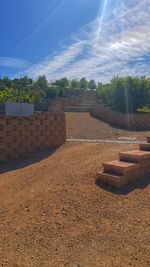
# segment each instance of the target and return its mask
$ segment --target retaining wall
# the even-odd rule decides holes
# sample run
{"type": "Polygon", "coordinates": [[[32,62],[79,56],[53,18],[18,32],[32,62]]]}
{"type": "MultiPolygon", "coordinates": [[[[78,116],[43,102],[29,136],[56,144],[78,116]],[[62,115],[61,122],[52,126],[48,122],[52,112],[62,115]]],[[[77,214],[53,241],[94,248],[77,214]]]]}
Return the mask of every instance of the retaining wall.
{"type": "Polygon", "coordinates": [[[0,117],[0,164],[5,162],[23,157],[27,154],[31,153],[56,146],[62,145],[66,140],[66,129],[65,116],[64,112],[60,109],[60,105],[54,105],[50,107],[49,112],[42,112],[36,113],[32,116],[28,117],[10,117],[2,115],[0,117]]]}
{"type": "Polygon", "coordinates": [[[108,107],[107,107],[102,104],[98,102],[95,102],[92,107],[92,111],[91,112],[92,116],[93,116],[103,121],[113,125],[116,126],[120,127],[124,129],[135,130],[140,131],[146,130],[150,130],[150,114],[127,114],[129,115],[119,113],[119,112],[114,111],[108,107]]]}

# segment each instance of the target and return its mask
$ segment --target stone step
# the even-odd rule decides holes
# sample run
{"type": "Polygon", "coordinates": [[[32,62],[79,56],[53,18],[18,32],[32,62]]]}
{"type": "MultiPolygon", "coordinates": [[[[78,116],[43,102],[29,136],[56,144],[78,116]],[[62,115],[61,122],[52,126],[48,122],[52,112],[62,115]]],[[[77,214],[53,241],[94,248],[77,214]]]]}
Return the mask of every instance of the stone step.
{"type": "Polygon", "coordinates": [[[142,151],[150,151],[150,143],[144,142],[145,143],[141,143],[139,144],[141,152],[142,151]]]}
{"type": "Polygon", "coordinates": [[[65,107],[64,111],[67,112],[90,112],[91,110],[91,106],[90,108],[85,106],[84,107],[82,106],[83,107],[73,106],[68,106],[66,107],[65,107]]]}
{"type": "Polygon", "coordinates": [[[128,184],[129,180],[128,182],[128,178],[124,177],[124,176],[113,173],[101,172],[97,173],[97,175],[98,180],[100,180],[100,181],[110,185],[117,188],[120,188],[125,185],[128,184]]]}
{"type": "Polygon", "coordinates": [[[110,172],[105,171],[97,173],[97,176],[98,180],[99,180],[104,183],[108,184],[116,188],[120,188],[134,181],[135,181],[143,176],[142,174],[138,172],[137,174],[131,174],[130,176],[118,174],[114,172],[110,172]]]}
{"type": "Polygon", "coordinates": [[[92,105],[93,104],[85,103],[80,103],[73,106],[84,106],[91,107],[92,105]]]}
{"type": "Polygon", "coordinates": [[[104,163],[103,162],[104,170],[104,171],[109,172],[107,171],[112,172],[114,172],[118,174],[125,175],[128,177],[132,175],[138,171],[139,169],[139,165],[134,163],[127,162],[123,162],[118,160],[113,161],[104,163]]]}
{"type": "Polygon", "coordinates": [[[86,108],[91,108],[93,106],[88,104],[84,105],[82,104],[78,104],[76,105],[71,106],[73,107],[77,107],[81,108],[79,107],[83,108],[81,107],[85,108],[88,107],[86,108]]]}
{"type": "Polygon", "coordinates": [[[150,143],[150,136],[147,136],[146,139],[147,139],[147,143],[150,143]]]}
{"type": "Polygon", "coordinates": [[[123,152],[119,153],[120,160],[110,161],[112,162],[107,162],[103,164],[104,168],[104,171],[97,174],[98,180],[99,180],[117,188],[120,188],[127,184],[145,176],[150,175],[150,137],[147,137],[147,141],[148,143],[145,142],[140,144],[140,150],[130,151],[123,152]]]}
{"type": "Polygon", "coordinates": [[[91,104],[95,102],[92,100],[88,101],[86,100],[82,100],[81,103],[91,104]]]}
{"type": "Polygon", "coordinates": [[[135,151],[131,151],[123,152],[119,153],[120,161],[124,161],[134,163],[140,163],[149,162],[150,160],[150,153],[149,151],[145,151],[137,150],[135,151]]]}

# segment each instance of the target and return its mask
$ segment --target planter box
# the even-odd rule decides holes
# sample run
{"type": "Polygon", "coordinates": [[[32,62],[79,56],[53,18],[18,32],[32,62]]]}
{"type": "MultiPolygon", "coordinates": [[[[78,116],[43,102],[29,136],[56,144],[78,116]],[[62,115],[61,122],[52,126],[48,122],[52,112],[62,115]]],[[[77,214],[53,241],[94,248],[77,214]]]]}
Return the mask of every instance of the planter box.
{"type": "Polygon", "coordinates": [[[5,115],[8,116],[21,116],[26,117],[30,116],[34,114],[34,104],[26,103],[16,103],[8,102],[6,103],[5,104],[5,115]]]}

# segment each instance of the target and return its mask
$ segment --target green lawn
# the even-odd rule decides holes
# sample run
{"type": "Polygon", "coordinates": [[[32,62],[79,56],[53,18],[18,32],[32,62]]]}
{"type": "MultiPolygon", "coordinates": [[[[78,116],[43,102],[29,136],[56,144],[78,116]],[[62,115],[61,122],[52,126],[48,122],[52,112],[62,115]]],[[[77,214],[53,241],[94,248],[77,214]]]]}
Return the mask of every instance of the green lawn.
{"type": "Polygon", "coordinates": [[[144,106],[146,107],[140,108],[139,107],[138,112],[143,113],[150,113],[150,107],[148,107],[144,106]]]}

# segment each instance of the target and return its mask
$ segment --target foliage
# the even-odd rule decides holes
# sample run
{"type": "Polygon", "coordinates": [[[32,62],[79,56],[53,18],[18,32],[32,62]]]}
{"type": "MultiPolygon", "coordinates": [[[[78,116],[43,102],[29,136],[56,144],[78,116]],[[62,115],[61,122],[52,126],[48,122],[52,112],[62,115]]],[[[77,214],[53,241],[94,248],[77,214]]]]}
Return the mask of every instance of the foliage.
{"type": "Polygon", "coordinates": [[[63,97],[64,93],[64,89],[63,88],[59,88],[58,95],[59,97],[63,97]]]}
{"type": "Polygon", "coordinates": [[[148,113],[150,108],[150,78],[144,76],[140,77],[133,77],[129,76],[125,77],[115,77],[107,84],[98,83],[98,87],[93,79],[88,82],[85,77],[80,80],[74,79],[70,81],[65,77],[52,83],[53,82],[49,83],[44,75],[38,77],[36,81],[34,81],[26,76],[19,78],[10,79],[9,77],[0,78],[0,103],[3,103],[7,101],[20,102],[30,102],[28,103],[43,102],[47,98],[61,97],[65,95],[70,95],[69,90],[72,92],[72,90],[86,90],[88,89],[93,90],[97,88],[96,92],[97,98],[101,100],[104,104],[110,106],[110,107],[123,113],[130,113],[141,112],[148,113]]]}
{"type": "Polygon", "coordinates": [[[72,79],[74,80],[71,80],[71,89],[80,89],[80,81],[76,79],[72,79]]]}
{"type": "Polygon", "coordinates": [[[123,113],[135,113],[139,110],[137,109],[143,108],[143,106],[150,103],[150,79],[143,76],[141,77],[134,77],[129,76],[125,77],[114,77],[109,84],[98,84],[97,95],[98,98],[105,104],[112,107],[117,110],[123,113]]]}
{"type": "Polygon", "coordinates": [[[93,90],[97,88],[96,84],[94,80],[90,80],[88,84],[89,89],[93,90]]]}
{"type": "Polygon", "coordinates": [[[65,77],[59,80],[56,80],[55,85],[59,87],[64,89],[69,87],[70,85],[69,80],[65,77]]]}
{"type": "Polygon", "coordinates": [[[46,97],[48,98],[52,98],[57,96],[58,94],[58,88],[55,86],[48,86],[47,90],[46,91],[46,97]]]}
{"type": "Polygon", "coordinates": [[[150,105],[149,107],[147,106],[142,107],[144,108],[139,108],[137,111],[141,113],[146,113],[144,114],[150,113],[150,105]]]}
{"type": "Polygon", "coordinates": [[[88,87],[88,80],[87,82],[86,78],[81,78],[80,83],[80,88],[86,90],[88,87]]]}
{"type": "Polygon", "coordinates": [[[7,88],[27,88],[33,84],[33,80],[32,79],[27,77],[28,76],[25,76],[19,79],[18,78],[10,79],[9,77],[5,77],[0,79],[0,90],[3,90],[7,88]]]}
{"type": "Polygon", "coordinates": [[[17,102],[34,103],[39,102],[39,101],[38,97],[30,92],[29,89],[22,89],[20,90],[12,88],[8,88],[2,91],[0,91],[0,103],[13,102],[17,102]]]}
{"type": "Polygon", "coordinates": [[[39,102],[43,102],[44,99],[46,95],[46,91],[41,88],[34,83],[32,87],[30,88],[30,92],[37,97],[37,98],[39,102]]]}
{"type": "Polygon", "coordinates": [[[63,97],[64,93],[64,89],[56,86],[51,86],[49,85],[46,91],[46,97],[49,98],[53,98],[57,96],[62,97],[63,97]]]}
{"type": "Polygon", "coordinates": [[[35,83],[33,84],[44,91],[46,90],[48,86],[48,82],[45,76],[43,75],[44,76],[39,76],[35,83]]]}

